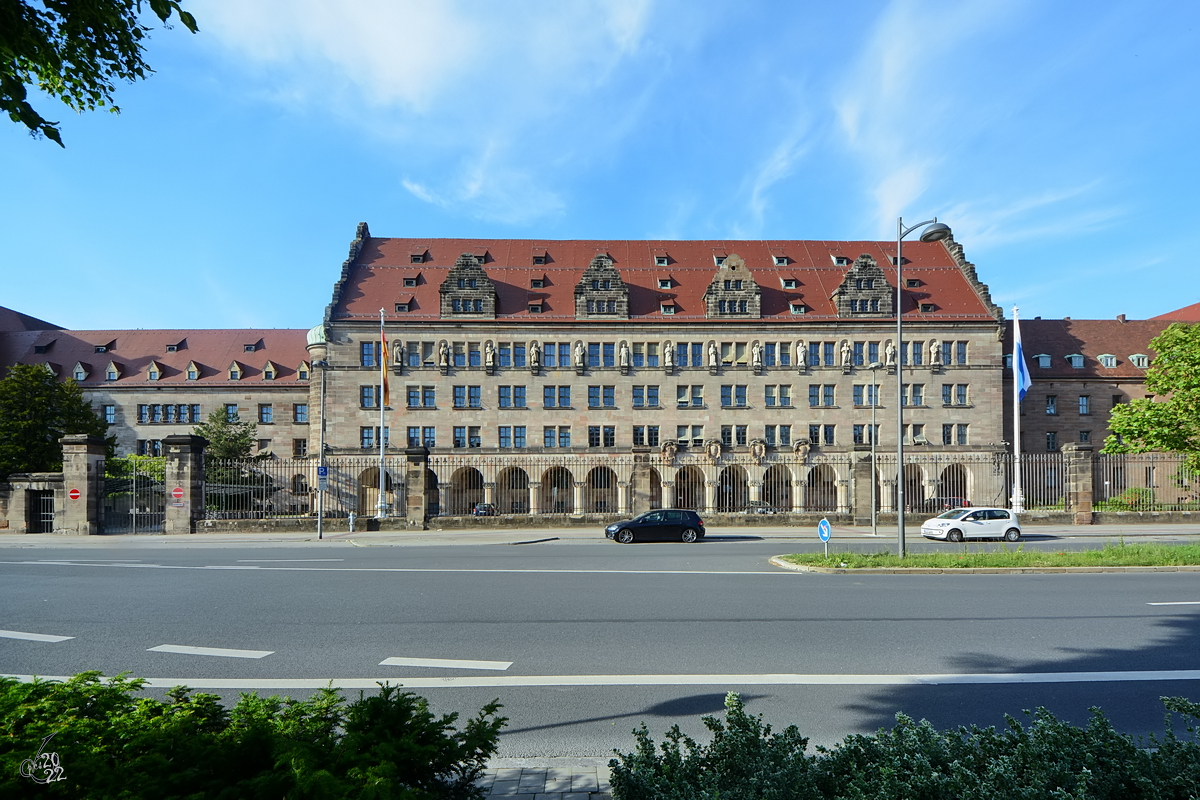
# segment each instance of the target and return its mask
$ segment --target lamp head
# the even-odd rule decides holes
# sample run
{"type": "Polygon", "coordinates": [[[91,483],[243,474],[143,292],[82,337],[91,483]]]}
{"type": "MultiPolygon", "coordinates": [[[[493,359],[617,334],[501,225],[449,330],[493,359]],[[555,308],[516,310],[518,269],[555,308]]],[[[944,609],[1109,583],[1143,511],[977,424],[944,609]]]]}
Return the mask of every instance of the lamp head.
{"type": "Polygon", "coordinates": [[[919,238],[923,242],[930,242],[939,241],[950,237],[952,234],[950,227],[943,223],[935,222],[925,228],[919,238]]]}
{"type": "Polygon", "coordinates": [[[882,362],[877,361],[873,361],[868,365],[868,369],[874,371],[879,369],[883,366],[882,362]]]}

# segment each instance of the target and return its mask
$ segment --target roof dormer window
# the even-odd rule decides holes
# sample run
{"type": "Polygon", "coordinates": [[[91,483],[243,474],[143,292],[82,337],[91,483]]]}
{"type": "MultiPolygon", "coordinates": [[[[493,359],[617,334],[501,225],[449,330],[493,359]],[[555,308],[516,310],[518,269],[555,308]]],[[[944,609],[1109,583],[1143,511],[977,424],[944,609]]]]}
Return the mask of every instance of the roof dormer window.
{"type": "Polygon", "coordinates": [[[658,278],[658,288],[664,290],[669,290],[673,287],[672,280],[669,276],[665,278],[658,278]]]}
{"type": "Polygon", "coordinates": [[[306,361],[300,365],[298,369],[297,374],[299,380],[309,380],[309,365],[306,361]]]}
{"type": "Polygon", "coordinates": [[[192,361],[188,366],[186,372],[186,379],[190,381],[198,380],[200,373],[199,367],[192,361]]]}
{"type": "Polygon", "coordinates": [[[46,354],[49,348],[49,345],[34,345],[34,354],[46,354]]]}
{"type": "Polygon", "coordinates": [[[95,353],[105,353],[108,349],[106,345],[97,345],[93,348],[95,353]]]}
{"type": "Polygon", "coordinates": [[[423,263],[425,259],[424,254],[412,254],[410,257],[410,263],[418,264],[423,263]]]}
{"type": "Polygon", "coordinates": [[[664,255],[660,255],[654,257],[655,266],[660,267],[664,267],[668,266],[668,257],[664,255]]]}
{"type": "Polygon", "coordinates": [[[244,344],[244,352],[256,352],[256,344],[244,344]]]}
{"type": "Polygon", "coordinates": [[[120,370],[115,363],[110,362],[106,369],[106,381],[115,381],[119,379],[120,375],[120,370]]]}
{"type": "Polygon", "coordinates": [[[546,257],[543,255],[533,256],[533,264],[537,266],[546,265],[546,257]]]}
{"type": "Polygon", "coordinates": [[[272,381],[276,379],[277,371],[275,366],[272,362],[268,361],[264,367],[263,372],[263,380],[272,381]]]}
{"type": "Polygon", "coordinates": [[[779,255],[773,256],[774,266],[787,266],[788,262],[787,256],[779,255]]]}
{"type": "Polygon", "coordinates": [[[166,352],[174,353],[178,351],[178,344],[167,344],[166,347],[166,352]]]}
{"type": "Polygon", "coordinates": [[[81,364],[77,364],[74,369],[72,375],[73,379],[78,382],[81,382],[85,380],[87,376],[87,372],[81,364]]]}
{"type": "Polygon", "coordinates": [[[660,305],[660,312],[665,315],[674,315],[676,312],[676,307],[674,304],[664,303],[660,305]]]}
{"type": "Polygon", "coordinates": [[[1084,356],[1080,354],[1072,354],[1066,356],[1066,359],[1072,368],[1079,369],[1083,368],[1084,364],[1084,356]]]}
{"type": "Polygon", "coordinates": [[[723,265],[726,259],[726,256],[714,256],[714,262],[717,267],[723,265]]]}
{"type": "Polygon", "coordinates": [[[1037,366],[1042,369],[1048,369],[1051,365],[1051,356],[1048,354],[1039,354],[1033,357],[1037,361],[1037,366]]]}
{"type": "Polygon", "coordinates": [[[908,278],[906,281],[906,288],[919,288],[922,284],[921,279],[908,278]]]}
{"type": "Polygon", "coordinates": [[[533,304],[528,304],[528,312],[538,314],[543,313],[543,305],[539,303],[533,304]]]}
{"type": "Polygon", "coordinates": [[[1096,358],[1102,367],[1111,369],[1117,367],[1117,359],[1115,355],[1111,354],[1101,354],[1096,358]]]}
{"type": "Polygon", "coordinates": [[[832,259],[835,266],[850,266],[851,261],[848,257],[842,256],[831,256],[832,259]]]}
{"type": "Polygon", "coordinates": [[[151,365],[147,373],[147,380],[152,381],[157,381],[161,378],[161,373],[156,365],[151,365]]]}
{"type": "Polygon", "coordinates": [[[241,379],[242,373],[238,365],[236,363],[230,366],[229,373],[229,379],[232,381],[237,381],[241,379]]]}
{"type": "Polygon", "coordinates": [[[403,280],[403,286],[406,288],[413,288],[417,287],[418,283],[418,277],[405,277],[403,280]]]}
{"type": "Polygon", "coordinates": [[[807,306],[802,303],[790,303],[790,313],[795,314],[803,314],[807,313],[807,306]]]}
{"type": "Polygon", "coordinates": [[[781,280],[782,288],[787,289],[794,289],[798,288],[798,283],[797,279],[793,278],[785,278],[781,280]]]}
{"type": "Polygon", "coordinates": [[[1143,369],[1149,368],[1149,357],[1144,354],[1135,354],[1128,357],[1130,361],[1136,368],[1143,369]]]}
{"type": "Polygon", "coordinates": [[[410,308],[410,304],[406,302],[404,303],[395,303],[395,311],[398,313],[404,313],[409,312],[410,308]]]}
{"type": "Polygon", "coordinates": [[[935,312],[935,304],[931,303],[920,303],[919,306],[921,312],[926,313],[935,312]]]}

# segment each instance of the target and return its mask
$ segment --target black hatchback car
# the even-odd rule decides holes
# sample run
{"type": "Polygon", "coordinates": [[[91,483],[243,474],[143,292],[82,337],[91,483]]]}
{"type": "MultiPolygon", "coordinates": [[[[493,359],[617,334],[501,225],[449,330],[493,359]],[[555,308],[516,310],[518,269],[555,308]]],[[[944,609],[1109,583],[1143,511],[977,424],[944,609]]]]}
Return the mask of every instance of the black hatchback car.
{"type": "Polygon", "coordinates": [[[704,537],[705,533],[704,523],[696,511],[691,510],[669,509],[657,509],[637,516],[630,520],[621,521],[610,525],[605,529],[606,537],[621,543],[630,543],[636,541],[673,541],[694,542],[704,537]]]}

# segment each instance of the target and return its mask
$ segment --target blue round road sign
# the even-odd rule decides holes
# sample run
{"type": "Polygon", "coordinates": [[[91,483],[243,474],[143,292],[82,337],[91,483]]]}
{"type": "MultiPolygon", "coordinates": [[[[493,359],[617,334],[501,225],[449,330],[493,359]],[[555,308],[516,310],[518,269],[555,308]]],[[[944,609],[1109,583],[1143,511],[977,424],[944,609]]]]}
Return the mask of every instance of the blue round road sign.
{"type": "Polygon", "coordinates": [[[831,526],[827,519],[823,518],[818,525],[818,535],[823,542],[829,541],[831,533],[831,526]]]}

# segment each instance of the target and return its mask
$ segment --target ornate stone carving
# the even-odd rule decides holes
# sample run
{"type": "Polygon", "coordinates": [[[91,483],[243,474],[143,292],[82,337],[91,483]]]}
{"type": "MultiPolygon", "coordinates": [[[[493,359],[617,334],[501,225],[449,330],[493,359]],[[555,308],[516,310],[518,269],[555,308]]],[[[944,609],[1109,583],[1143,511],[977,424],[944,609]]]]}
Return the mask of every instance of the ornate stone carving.
{"type": "Polygon", "coordinates": [[[751,457],[756,465],[760,466],[764,463],[767,451],[765,440],[757,438],[751,440],[749,444],[749,452],[751,457]]]}
{"type": "Polygon", "coordinates": [[[674,439],[668,439],[662,443],[660,450],[662,457],[668,465],[674,466],[676,461],[678,444],[674,439]]]}
{"type": "Polygon", "coordinates": [[[705,453],[710,463],[716,465],[720,459],[722,451],[722,442],[718,439],[710,439],[705,442],[705,453]]]}

